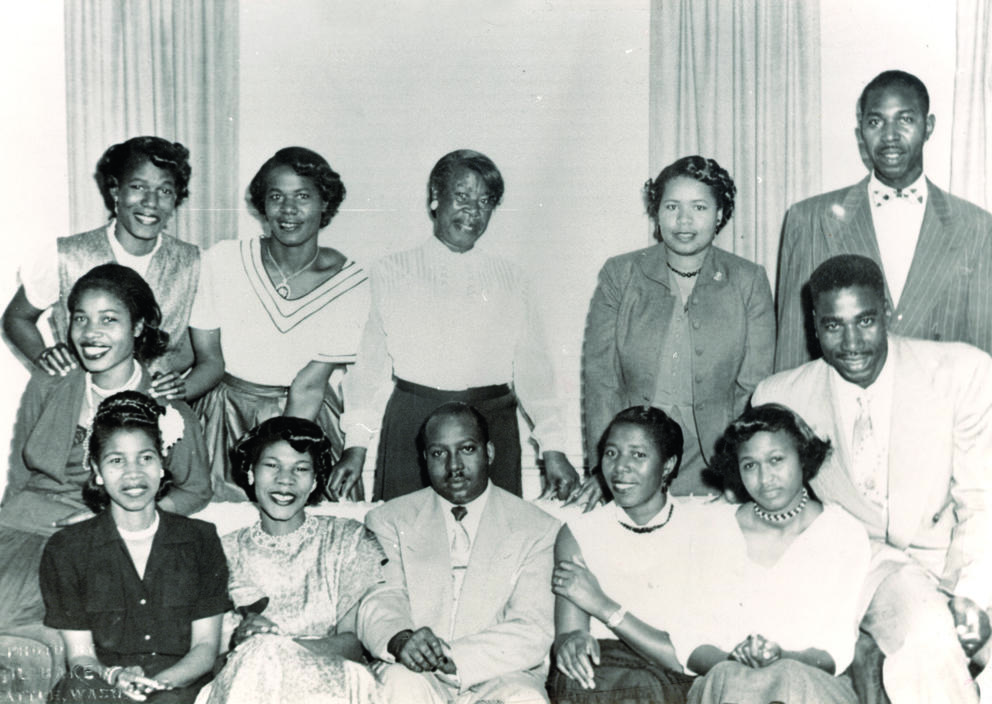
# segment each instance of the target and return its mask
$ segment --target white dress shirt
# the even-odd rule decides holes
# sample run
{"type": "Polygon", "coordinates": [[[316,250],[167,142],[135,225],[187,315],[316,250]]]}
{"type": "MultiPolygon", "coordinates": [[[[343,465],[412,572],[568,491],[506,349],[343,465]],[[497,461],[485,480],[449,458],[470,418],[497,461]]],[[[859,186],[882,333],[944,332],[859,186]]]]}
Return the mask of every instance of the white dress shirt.
{"type": "Polygon", "coordinates": [[[872,205],[871,213],[885,277],[892,300],[893,309],[897,306],[911,266],[923,221],[928,191],[925,177],[922,173],[917,180],[901,191],[913,191],[912,197],[887,197],[893,189],[881,183],[873,171],[868,183],[869,199],[872,205]]]}

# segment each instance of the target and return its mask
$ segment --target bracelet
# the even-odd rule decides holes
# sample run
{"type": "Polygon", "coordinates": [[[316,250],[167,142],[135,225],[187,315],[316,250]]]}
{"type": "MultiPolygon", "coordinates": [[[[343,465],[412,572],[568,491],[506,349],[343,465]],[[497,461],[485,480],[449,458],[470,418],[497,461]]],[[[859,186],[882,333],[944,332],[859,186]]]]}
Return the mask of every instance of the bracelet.
{"type": "Polygon", "coordinates": [[[121,666],[112,666],[105,669],[103,673],[103,679],[112,686],[115,686],[118,680],[120,675],[124,668],[121,666]]]}
{"type": "Polygon", "coordinates": [[[627,614],[627,610],[624,606],[619,606],[616,611],[613,612],[605,622],[606,626],[611,629],[617,629],[627,614]]]}

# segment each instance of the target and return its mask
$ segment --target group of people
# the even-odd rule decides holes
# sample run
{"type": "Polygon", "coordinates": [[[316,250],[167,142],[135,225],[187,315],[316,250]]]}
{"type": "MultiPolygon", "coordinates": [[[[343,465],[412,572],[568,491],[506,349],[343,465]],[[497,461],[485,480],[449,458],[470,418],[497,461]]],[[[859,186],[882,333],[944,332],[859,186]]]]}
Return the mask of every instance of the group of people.
{"type": "Polygon", "coordinates": [[[607,261],[590,304],[582,351],[583,430],[590,473],[582,480],[565,455],[563,411],[536,307],[519,268],[476,247],[504,193],[503,177],[488,156],[467,149],[448,153],[431,170],[425,199],[433,233],[420,247],[381,258],[369,270],[317,240],[344,200],[345,185],[323,157],[303,147],[284,148],[263,164],[247,189],[265,235],[221,242],[203,254],[165,232],[190,185],[188,151],[154,136],[111,146],[97,165],[98,184],[112,218],[106,227],[66,238],[22,269],[21,286],[2,317],[7,338],[37,367],[20,404],[0,525],[0,635],[45,625],[60,632],[69,671],[52,692],[52,700],[253,701],[385,701],[736,702],[979,701],[972,677],[987,663],[992,569],[992,215],[935,187],[923,174],[923,148],[934,127],[926,87],[913,75],[888,70],[866,86],[857,104],[858,135],[873,172],[856,186],[800,202],[786,213],[776,306],[765,270],[712,244],[733,213],[736,190],[731,176],[713,158],[681,157],[644,185],[643,198],[658,244],[607,261]],[[546,481],[543,495],[585,507],[563,525],[521,496],[519,410],[530,420],[546,481]],[[326,499],[361,498],[366,447],[378,435],[373,499],[365,524],[308,514],[305,507],[326,499]],[[254,501],[260,522],[220,539],[213,525],[185,517],[212,501],[254,501]],[[881,678],[857,664],[869,635],[884,655],[881,678]],[[37,322],[50,308],[54,344],[47,345],[37,322]]]}

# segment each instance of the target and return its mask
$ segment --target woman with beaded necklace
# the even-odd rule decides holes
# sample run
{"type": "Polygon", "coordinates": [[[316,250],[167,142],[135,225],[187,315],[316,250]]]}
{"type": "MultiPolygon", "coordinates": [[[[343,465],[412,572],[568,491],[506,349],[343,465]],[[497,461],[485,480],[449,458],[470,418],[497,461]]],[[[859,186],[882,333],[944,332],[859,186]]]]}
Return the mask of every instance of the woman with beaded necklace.
{"type": "Polygon", "coordinates": [[[600,272],[598,285],[591,300],[584,337],[582,381],[584,434],[589,462],[595,458],[596,444],[613,415],[632,405],[651,405],[662,409],[681,426],[685,441],[682,467],[669,492],[676,496],[717,493],[704,474],[717,438],[730,421],[742,412],[757,383],[771,373],[775,334],[775,324],[771,291],[764,268],[712,245],[715,238],[732,217],[736,188],[729,174],[714,160],[692,155],[674,161],[643,187],[643,198],[658,244],[609,259],[600,272]]]}
{"type": "Polygon", "coordinates": [[[808,487],[830,450],[829,443],[817,437],[801,417],[782,405],[766,404],[748,410],[728,427],[717,446],[713,467],[722,475],[728,488],[747,501],[738,505],[712,505],[702,538],[707,546],[692,566],[699,576],[695,588],[695,615],[690,632],[680,632],[674,639],[676,648],[686,655],[688,668],[701,676],[689,691],[689,703],[780,701],[817,704],[856,704],[857,698],[848,678],[839,676],[852,660],[863,605],[860,596],[872,551],[863,525],[838,506],[821,504],[808,487]]]}
{"type": "Polygon", "coordinates": [[[555,670],[548,681],[552,700],[560,704],[626,701],[682,703],[693,678],[683,674],[684,655],[675,651],[672,634],[680,630],[688,609],[691,563],[701,504],[668,496],[668,488],[679,470],[682,453],[682,431],[677,423],[656,407],[633,407],[619,413],[611,422],[598,445],[603,475],[615,501],[574,519],[561,529],[556,544],[552,589],[555,594],[555,670]]]}

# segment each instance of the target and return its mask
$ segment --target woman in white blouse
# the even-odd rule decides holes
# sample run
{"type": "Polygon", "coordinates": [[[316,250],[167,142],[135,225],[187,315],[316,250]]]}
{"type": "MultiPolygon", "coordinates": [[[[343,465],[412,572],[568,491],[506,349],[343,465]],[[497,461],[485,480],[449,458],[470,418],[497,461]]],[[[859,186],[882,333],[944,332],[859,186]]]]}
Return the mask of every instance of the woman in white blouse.
{"type": "Polygon", "coordinates": [[[497,486],[521,495],[520,457],[521,451],[517,419],[518,401],[534,424],[532,435],[542,450],[547,482],[545,494],[555,491],[565,499],[577,488],[578,476],[564,453],[562,409],[538,317],[520,268],[476,248],[504,194],[504,182],[498,169],[489,157],[471,150],[458,150],[441,157],[430,173],[427,192],[428,212],[433,224],[433,235],[418,247],[382,258],[370,270],[372,302],[354,370],[345,383],[346,414],[342,419],[346,449],[329,482],[333,494],[345,494],[359,481],[368,443],[377,431],[379,440],[373,498],[387,500],[428,486],[415,443],[421,423],[436,406],[456,400],[474,405],[489,421],[497,453],[489,475],[497,486]]]}
{"type": "Polygon", "coordinates": [[[870,560],[869,539],[860,523],[838,506],[820,504],[808,486],[830,449],[797,414],[782,405],[766,404],[745,411],[726,431],[717,446],[714,464],[730,488],[747,501],[739,505],[714,504],[704,535],[698,536],[708,546],[692,566],[699,576],[690,629],[673,638],[676,650],[687,654],[687,668],[700,675],[689,692],[688,702],[767,702],[856,704],[857,700],[849,678],[840,676],[852,660],[862,608],[860,595],[870,560]]]}

